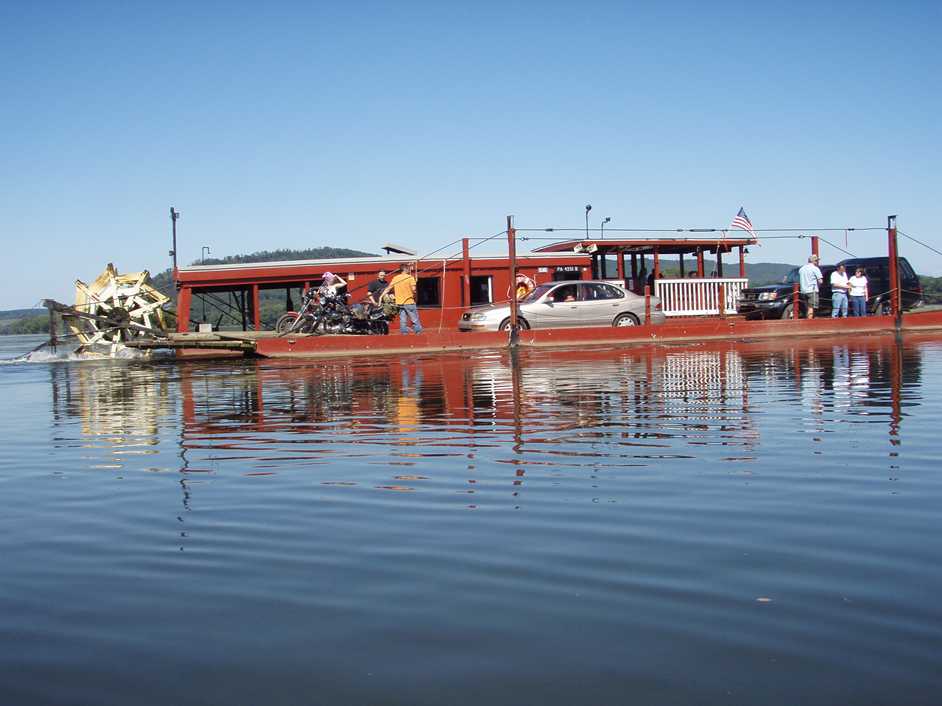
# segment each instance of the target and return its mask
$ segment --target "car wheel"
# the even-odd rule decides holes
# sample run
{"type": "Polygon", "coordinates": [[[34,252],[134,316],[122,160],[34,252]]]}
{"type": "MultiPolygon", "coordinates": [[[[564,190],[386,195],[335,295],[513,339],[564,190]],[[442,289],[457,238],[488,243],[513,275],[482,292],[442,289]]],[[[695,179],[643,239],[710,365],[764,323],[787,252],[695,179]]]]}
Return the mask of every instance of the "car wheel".
{"type": "MultiPolygon", "coordinates": [[[[523,318],[518,316],[518,326],[519,330],[529,330],[530,328],[529,323],[523,318]]],[[[503,332],[507,331],[510,327],[510,318],[508,317],[502,321],[498,329],[503,332]]]]}
{"type": "Polygon", "coordinates": [[[792,319],[794,311],[794,304],[789,304],[783,309],[781,317],[783,320],[792,319]]]}
{"type": "Polygon", "coordinates": [[[887,315],[891,314],[891,303],[888,301],[883,301],[875,304],[873,310],[873,315],[887,315]]]}
{"type": "Polygon", "coordinates": [[[640,325],[640,321],[636,315],[632,313],[627,312],[618,315],[614,320],[612,325],[615,327],[621,327],[636,326],[640,325]]]}

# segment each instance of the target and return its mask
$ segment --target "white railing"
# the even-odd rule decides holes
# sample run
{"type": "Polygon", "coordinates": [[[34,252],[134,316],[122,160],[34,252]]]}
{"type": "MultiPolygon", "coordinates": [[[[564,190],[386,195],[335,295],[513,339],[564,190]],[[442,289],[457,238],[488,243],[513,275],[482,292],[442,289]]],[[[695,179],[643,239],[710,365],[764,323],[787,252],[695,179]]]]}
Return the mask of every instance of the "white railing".
{"type": "Polygon", "coordinates": [[[725,313],[734,315],[737,310],[737,302],[741,291],[748,286],[748,278],[706,278],[704,279],[655,279],[654,295],[660,298],[665,316],[700,316],[717,315],[719,311],[719,284],[725,285],[725,313]]]}

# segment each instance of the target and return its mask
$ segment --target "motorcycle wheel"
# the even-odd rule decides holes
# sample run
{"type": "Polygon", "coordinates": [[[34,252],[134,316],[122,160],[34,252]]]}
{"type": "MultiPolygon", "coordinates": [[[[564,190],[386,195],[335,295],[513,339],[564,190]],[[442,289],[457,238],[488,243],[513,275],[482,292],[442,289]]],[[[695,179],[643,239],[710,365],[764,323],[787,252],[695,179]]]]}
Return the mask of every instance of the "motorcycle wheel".
{"type": "Polygon", "coordinates": [[[280,316],[277,320],[275,326],[275,330],[279,335],[283,335],[289,332],[297,319],[297,314],[289,312],[280,316]]]}

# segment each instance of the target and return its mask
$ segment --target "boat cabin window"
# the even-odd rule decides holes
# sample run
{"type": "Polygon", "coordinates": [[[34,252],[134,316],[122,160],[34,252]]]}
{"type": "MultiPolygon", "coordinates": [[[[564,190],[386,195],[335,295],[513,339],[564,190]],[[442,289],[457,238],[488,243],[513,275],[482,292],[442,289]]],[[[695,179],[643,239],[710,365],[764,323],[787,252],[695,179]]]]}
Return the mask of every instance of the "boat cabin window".
{"type": "Polygon", "coordinates": [[[470,305],[476,305],[487,304],[493,302],[492,281],[492,276],[470,276],[470,305]]]}
{"type": "Polygon", "coordinates": [[[420,277],[417,279],[416,296],[418,306],[439,306],[441,302],[440,295],[440,277],[420,277]]]}

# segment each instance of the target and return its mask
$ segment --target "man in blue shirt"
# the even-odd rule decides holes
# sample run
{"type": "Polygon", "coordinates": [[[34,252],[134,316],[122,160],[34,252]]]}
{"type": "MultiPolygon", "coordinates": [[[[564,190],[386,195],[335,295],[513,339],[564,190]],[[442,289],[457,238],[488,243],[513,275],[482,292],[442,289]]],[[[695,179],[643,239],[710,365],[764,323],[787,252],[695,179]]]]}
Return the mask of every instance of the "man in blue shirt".
{"type": "Polygon", "coordinates": [[[800,291],[807,303],[807,319],[813,319],[815,310],[819,305],[819,286],[823,279],[823,275],[817,265],[819,259],[817,255],[810,255],[807,263],[799,269],[799,281],[800,291]]]}

